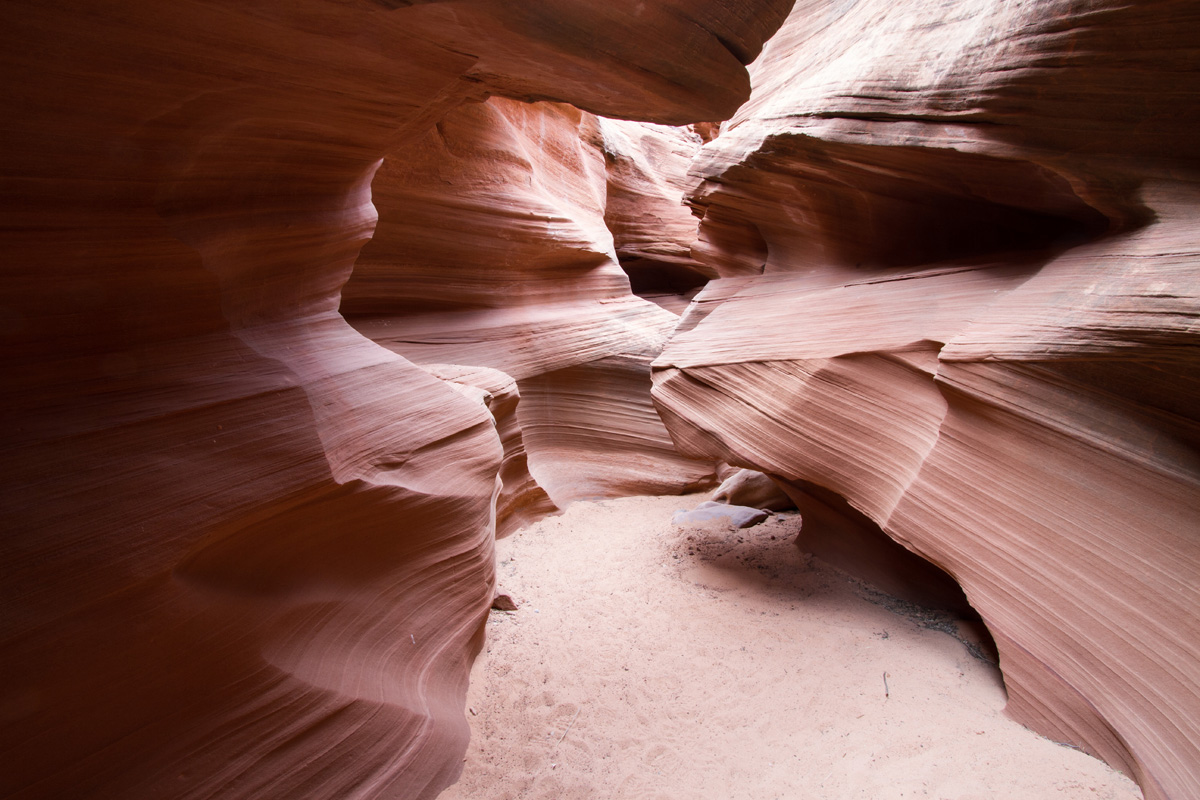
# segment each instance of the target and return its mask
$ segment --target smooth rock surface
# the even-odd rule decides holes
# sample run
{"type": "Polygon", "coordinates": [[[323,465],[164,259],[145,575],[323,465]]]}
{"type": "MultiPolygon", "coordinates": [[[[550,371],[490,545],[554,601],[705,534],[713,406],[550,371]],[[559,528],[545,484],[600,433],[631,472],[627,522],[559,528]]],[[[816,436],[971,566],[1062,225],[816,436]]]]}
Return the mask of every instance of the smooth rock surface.
{"type": "Polygon", "coordinates": [[[772,514],[761,509],[712,501],[706,501],[689,510],[682,509],[675,512],[671,520],[674,525],[685,525],[711,523],[719,521],[734,528],[748,528],[767,520],[772,514]]]}
{"type": "Polygon", "coordinates": [[[795,508],[795,504],[771,478],[763,473],[752,470],[741,469],[724,479],[712,495],[712,500],[733,505],[747,506],[775,511],[795,508]]]}
{"type": "Polygon", "coordinates": [[[670,128],[604,120],[559,103],[530,104],[496,98],[453,111],[412,147],[387,157],[372,186],[381,221],[343,292],[342,310],[359,332],[416,363],[449,362],[495,368],[515,377],[522,399],[516,407],[532,474],[555,503],[642,492],[681,493],[715,483],[712,464],[680,457],[650,402],[649,363],[659,352],[678,319],[673,314],[631,294],[629,279],[621,268],[607,219],[626,220],[618,229],[626,247],[647,249],[657,222],[665,221],[660,257],[685,261],[697,224],[681,203],[684,156],[698,148],[699,138],[670,128]],[[650,156],[664,150],[661,162],[677,182],[654,175],[650,156]],[[625,177],[640,163],[641,184],[625,177]],[[652,216],[648,222],[629,210],[633,206],[652,216]],[[621,192],[613,187],[618,181],[631,187],[621,192]]]}
{"type": "Polygon", "coordinates": [[[499,370],[458,365],[425,364],[422,370],[448,383],[484,405],[492,416],[503,450],[503,456],[497,477],[499,481],[499,492],[495,499],[495,536],[502,538],[545,515],[555,512],[557,508],[530,473],[523,435],[517,413],[520,397],[515,380],[499,370]]]}
{"type": "MultiPolygon", "coordinates": [[[[0,302],[6,430],[0,465],[4,527],[0,589],[0,795],[15,798],[377,798],[431,798],[458,776],[468,733],[462,707],[467,673],[492,598],[494,499],[505,452],[488,408],[352,329],[339,314],[340,291],[376,224],[370,184],[383,156],[415,146],[452,108],[493,95],[570,101],[593,112],[677,124],[727,117],[747,97],[746,64],[786,13],[786,2],[647,2],[636,15],[627,4],[303,0],[233,4],[205,0],[60,3],[17,0],[0,7],[0,83],[7,93],[0,151],[5,279],[0,302]]],[[[658,325],[631,296],[624,302],[637,341],[658,325]]]]}
{"type": "Polygon", "coordinates": [[[753,97],[694,158],[689,200],[702,219],[697,233],[672,201],[691,135],[597,120],[593,113],[673,125],[728,118],[750,90],[744,68],[792,5],[782,0],[531,1],[300,0],[243,4],[12,0],[0,7],[4,282],[0,295],[5,431],[0,466],[0,648],[0,796],[16,798],[433,798],[462,771],[465,681],[494,592],[493,537],[576,497],[697,488],[716,459],[764,470],[792,487],[819,487],[959,581],[997,639],[1012,714],[1053,739],[1075,743],[1135,777],[1151,800],[1200,795],[1200,529],[1197,173],[1200,20],[1190,2],[802,0],[755,68],[753,97]],[[620,260],[660,276],[716,276],[680,318],[632,294],[620,260]],[[671,436],[644,398],[654,358],[657,402],[671,436]]]}

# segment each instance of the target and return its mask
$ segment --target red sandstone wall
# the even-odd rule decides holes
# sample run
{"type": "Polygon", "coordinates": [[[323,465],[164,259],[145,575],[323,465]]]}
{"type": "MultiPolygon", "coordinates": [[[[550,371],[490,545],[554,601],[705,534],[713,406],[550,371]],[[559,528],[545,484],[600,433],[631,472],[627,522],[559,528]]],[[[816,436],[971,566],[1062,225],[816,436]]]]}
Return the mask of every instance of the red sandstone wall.
{"type": "MultiPolygon", "coordinates": [[[[680,492],[713,482],[713,464],[680,458],[650,402],[650,361],[658,355],[678,317],[632,295],[606,220],[615,186],[622,186],[620,168],[646,150],[628,142],[623,158],[605,147],[617,125],[635,131],[637,124],[603,120],[564,104],[519,102],[497,98],[455,109],[413,145],[386,158],[372,186],[380,221],[375,238],[366,246],[343,293],[342,311],[358,330],[385,347],[415,361],[479,365],[503,371],[515,380],[521,399],[516,410],[532,475],[559,506],[578,498],[680,492]]],[[[697,229],[677,187],[673,196],[629,181],[624,207],[633,209],[640,200],[673,210],[681,232],[675,250],[687,252],[697,229]]],[[[641,129],[643,143],[673,143],[674,128],[641,129]]],[[[676,171],[682,177],[688,162],[680,159],[676,171]]]]}
{"type": "Polygon", "coordinates": [[[804,0],[754,70],[754,97],[695,160],[691,201],[703,218],[695,245],[687,221],[664,209],[662,242],[647,242],[645,217],[678,177],[653,187],[649,152],[674,176],[688,137],[643,148],[636,134],[565,107],[482,100],[490,93],[675,124],[730,116],[749,90],[742,68],[785,14],[784,2],[400,2],[134,3],[8,2],[0,11],[0,78],[10,100],[0,131],[6,276],[0,307],[5,377],[0,618],[0,795],[7,797],[431,797],[456,776],[467,731],[461,713],[465,678],[491,591],[493,519],[508,526],[547,507],[522,467],[524,449],[544,453],[548,486],[563,497],[632,490],[657,473],[675,490],[694,480],[644,402],[625,420],[567,441],[560,431],[623,413],[672,328],[655,377],[661,414],[686,454],[741,463],[837,492],[895,538],[956,576],[997,637],[1014,715],[1052,737],[1076,742],[1136,776],[1150,798],[1190,798],[1200,786],[1197,474],[1196,276],[1196,15],[1187,2],[897,2],[804,0]],[[620,256],[717,276],[680,323],[628,293],[620,256]],[[651,459],[626,471],[580,455],[619,446],[651,459]],[[475,256],[507,236],[506,290],[475,256]],[[405,292],[371,288],[372,271],[385,282],[402,254],[405,292]],[[524,437],[513,426],[514,383],[524,388],[524,437]],[[412,187],[441,181],[460,188],[414,200],[412,187]],[[346,300],[358,330],[337,312],[351,270],[346,300]]]}
{"type": "Polygon", "coordinates": [[[722,275],[698,297],[655,366],[655,399],[684,453],[721,459],[836,492],[898,541],[956,576],[997,639],[1013,716],[1053,739],[1075,743],[1135,776],[1149,798],[1188,798],[1200,794],[1200,594],[1197,325],[1200,302],[1196,126],[1200,79],[1191,58],[1200,22],[1191,3],[802,2],[753,68],[753,97],[696,158],[692,199],[702,220],[695,256],[722,275]]]}
{"type": "Polygon", "coordinates": [[[0,8],[0,82],[7,96],[0,134],[5,281],[0,306],[5,381],[0,622],[0,796],[19,798],[84,797],[432,797],[458,774],[468,728],[462,718],[463,686],[491,595],[493,498],[505,450],[483,396],[455,389],[351,329],[338,313],[339,292],[377,221],[369,186],[382,157],[410,146],[457,105],[493,93],[571,101],[597,112],[677,123],[728,116],[746,96],[745,64],[782,18],[785,3],[647,3],[631,4],[301,0],[231,4],[205,0],[60,3],[13,1],[0,8]]]}

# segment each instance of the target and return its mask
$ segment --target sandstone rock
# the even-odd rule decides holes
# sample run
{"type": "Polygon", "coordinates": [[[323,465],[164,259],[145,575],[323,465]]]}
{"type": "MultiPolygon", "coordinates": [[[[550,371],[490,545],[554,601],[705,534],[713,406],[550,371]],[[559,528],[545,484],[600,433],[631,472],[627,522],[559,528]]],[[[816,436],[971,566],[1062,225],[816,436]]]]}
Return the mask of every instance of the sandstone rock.
{"type": "Polygon", "coordinates": [[[514,379],[499,371],[481,367],[428,364],[421,368],[431,375],[463,389],[487,407],[492,416],[503,450],[503,457],[498,474],[500,489],[495,501],[496,537],[502,538],[558,509],[529,472],[528,459],[518,415],[520,396],[514,379]]]}
{"type": "Polygon", "coordinates": [[[909,550],[886,533],[872,520],[836,494],[808,482],[795,481],[781,485],[803,517],[803,528],[795,543],[801,552],[821,559],[891,597],[921,608],[950,612],[964,629],[981,629],[976,637],[983,645],[980,650],[995,659],[994,647],[979,616],[954,578],[934,564],[909,550]]]}
{"type": "Polygon", "coordinates": [[[727,116],[746,96],[745,64],[784,14],[785,2],[649,2],[640,17],[578,1],[414,3],[385,0],[153,4],[140,0],[72,6],[17,0],[0,9],[1,81],[9,91],[0,160],[9,189],[2,200],[6,275],[2,306],[5,435],[0,639],[5,655],[0,795],[15,797],[433,797],[459,773],[468,730],[462,715],[464,684],[492,594],[492,501],[503,450],[488,410],[353,330],[338,313],[339,293],[375,223],[370,184],[381,157],[413,145],[456,105],[492,94],[571,101],[592,111],[676,124],[727,116]]]}
{"type": "Polygon", "coordinates": [[[599,119],[600,133],[607,166],[607,189],[604,222],[613,235],[616,251],[622,267],[629,276],[633,292],[676,313],[682,313],[693,296],[716,272],[692,258],[691,252],[697,238],[698,220],[683,202],[689,169],[702,144],[701,137],[689,129],[607,119],[599,119]]]}
{"type": "Polygon", "coordinates": [[[741,469],[723,480],[713,493],[712,499],[717,502],[776,511],[794,508],[795,504],[788,496],[769,476],[753,470],[741,469]]]}
{"type": "Polygon", "coordinates": [[[572,500],[639,494],[683,494],[709,487],[716,483],[712,461],[691,459],[680,455],[648,399],[651,386],[649,367],[651,354],[629,354],[562,369],[526,380],[523,407],[519,414],[529,448],[538,457],[531,461],[531,471],[557,504],[564,505],[572,500]]]}
{"type": "Polygon", "coordinates": [[[674,514],[672,519],[673,525],[705,524],[715,522],[720,522],[734,528],[749,528],[762,522],[771,517],[770,513],[761,509],[711,501],[707,501],[690,510],[681,509],[674,514]]]}
{"type": "MultiPolygon", "coordinates": [[[[643,493],[678,493],[711,484],[712,466],[679,456],[650,402],[649,362],[659,353],[677,318],[632,295],[605,219],[614,181],[605,153],[621,146],[619,164],[640,159],[642,182],[651,184],[649,156],[685,136],[670,129],[604,121],[560,103],[529,104],[495,99],[453,111],[413,147],[387,158],[372,187],[381,222],[343,292],[342,310],[357,329],[384,346],[416,362],[450,362],[498,368],[515,378],[523,399],[517,411],[532,474],[559,506],[578,498],[643,493]]],[[[665,242],[660,249],[684,260],[696,222],[681,204],[681,179],[649,198],[649,208],[669,207],[668,190],[675,192],[675,210],[685,217],[678,242],[665,242]]],[[[685,158],[671,150],[663,159],[682,178],[685,158]]],[[[645,225],[626,240],[648,242],[653,230],[645,225]]]]}
{"type": "Polygon", "coordinates": [[[492,603],[491,608],[495,610],[506,611],[517,611],[518,605],[510,595],[502,593],[497,593],[494,597],[492,603]]]}
{"type": "Polygon", "coordinates": [[[1148,798],[1185,798],[1200,791],[1200,625],[1194,624],[1200,541],[1194,510],[1200,479],[1194,452],[1200,403],[1195,336],[1200,287],[1189,268],[1199,257],[1194,141],[1186,131],[1199,121],[1200,75],[1184,65],[1199,24],[1183,4],[971,2],[948,6],[866,0],[851,5],[803,0],[753,70],[753,98],[698,155],[692,201],[703,216],[695,255],[722,275],[699,295],[655,365],[656,403],[684,453],[755,466],[788,482],[830,490],[900,543],[957,578],[997,639],[1012,715],[1051,738],[1074,743],[1137,778],[1148,798]]]}

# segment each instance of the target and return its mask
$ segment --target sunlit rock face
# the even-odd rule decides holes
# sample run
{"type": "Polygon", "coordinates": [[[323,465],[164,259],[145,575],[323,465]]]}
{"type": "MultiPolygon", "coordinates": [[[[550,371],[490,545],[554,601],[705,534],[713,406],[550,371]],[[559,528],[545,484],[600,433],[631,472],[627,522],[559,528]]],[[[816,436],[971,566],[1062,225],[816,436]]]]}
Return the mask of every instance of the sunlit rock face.
{"type": "MultiPolygon", "coordinates": [[[[678,320],[674,314],[631,294],[629,280],[619,264],[613,236],[605,222],[617,170],[652,147],[670,150],[681,138],[697,147],[699,143],[670,128],[604,120],[565,104],[530,103],[495,98],[454,110],[413,145],[386,158],[372,187],[381,222],[343,291],[342,311],[356,328],[385,347],[414,361],[478,365],[500,370],[514,378],[521,398],[516,410],[533,477],[559,506],[577,498],[682,492],[715,479],[713,464],[680,457],[650,402],[650,365],[678,320]],[[629,144],[618,158],[607,145],[617,127],[640,132],[646,145],[629,144]]],[[[638,200],[671,213],[680,233],[662,246],[683,260],[696,233],[695,219],[682,204],[682,185],[655,184],[647,167],[645,183],[628,189],[626,208],[638,200]]],[[[678,157],[669,163],[680,182],[689,162],[678,157]]],[[[648,242],[652,232],[646,226],[639,237],[648,242]]]]}
{"type": "Polygon", "coordinates": [[[604,220],[613,236],[618,259],[629,278],[633,292],[676,313],[682,313],[701,287],[718,273],[691,256],[698,236],[698,221],[683,201],[689,185],[688,172],[704,140],[694,129],[601,118],[599,126],[608,172],[604,220]]]}
{"type": "MultiPolygon", "coordinates": [[[[559,98],[596,112],[675,124],[726,117],[746,98],[746,63],[786,13],[786,2],[485,2],[414,3],[385,0],[56,4],[16,0],[0,8],[0,79],[8,92],[2,133],[5,280],[0,315],[4,365],[3,535],[0,628],[4,660],[0,697],[0,795],[7,797],[430,798],[457,776],[468,730],[462,715],[463,686],[491,595],[495,497],[508,509],[498,475],[521,474],[519,448],[504,427],[512,396],[502,375],[446,373],[453,386],[357,333],[339,315],[340,290],[377,222],[369,185],[383,156],[414,146],[458,105],[496,92],[528,100],[559,98]]],[[[622,295],[634,332],[669,328],[622,295]]]]}
{"type": "Polygon", "coordinates": [[[1200,795],[1200,566],[1197,331],[1200,288],[1196,138],[1200,77],[1189,60],[1200,23],[1187,3],[801,2],[752,70],[753,98],[694,162],[692,201],[703,218],[694,255],[722,277],[700,293],[655,366],[655,399],[682,451],[762,470],[796,487],[835,493],[896,540],[955,576],[997,640],[1013,716],[1053,739],[1075,743],[1136,777],[1149,799],[1200,795]]]}
{"type": "Polygon", "coordinates": [[[495,536],[501,538],[558,510],[544,489],[530,473],[523,432],[517,412],[520,401],[520,394],[515,379],[501,371],[477,366],[433,364],[422,364],[422,369],[449,384],[468,397],[483,403],[491,414],[503,449],[503,456],[498,475],[499,492],[495,498],[495,536]]]}

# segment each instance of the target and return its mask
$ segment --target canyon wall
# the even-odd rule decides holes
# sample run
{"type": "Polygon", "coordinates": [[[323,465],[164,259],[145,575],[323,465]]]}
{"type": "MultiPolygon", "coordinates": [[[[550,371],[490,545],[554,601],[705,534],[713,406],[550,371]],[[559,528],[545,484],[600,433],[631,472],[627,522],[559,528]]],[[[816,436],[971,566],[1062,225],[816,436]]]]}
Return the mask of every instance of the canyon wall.
{"type": "MultiPolygon", "coordinates": [[[[0,7],[0,73],[7,113],[0,130],[6,275],[0,306],[4,367],[3,527],[0,614],[0,796],[16,798],[433,797],[459,773],[467,732],[462,706],[465,680],[492,594],[494,516],[513,520],[545,501],[527,482],[512,425],[513,382],[482,364],[419,366],[349,327],[339,312],[340,291],[376,224],[370,184],[384,156],[422,146],[428,131],[463,104],[498,94],[526,101],[560,99],[597,113],[675,124],[728,117],[748,95],[747,64],[787,13],[785,2],[538,2],[355,0],[227,3],[205,0],[60,3],[15,0],[0,7]]],[[[627,332],[627,343],[568,365],[557,355],[538,365],[530,395],[586,366],[617,384],[647,377],[668,318],[630,294],[589,239],[555,270],[594,272],[595,282],[570,301],[627,332]]],[[[645,404],[632,431],[653,427],[645,404]]],[[[583,124],[578,111],[558,110],[568,123],[583,124]]]]}
{"type": "Polygon", "coordinates": [[[0,797],[433,797],[458,774],[466,737],[463,689],[493,590],[492,539],[574,498],[701,487],[718,459],[771,473],[804,509],[807,529],[853,562],[873,536],[899,543],[955,576],[994,634],[1014,716],[1050,737],[1079,745],[1136,777],[1153,800],[1200,794],[1200,596],[1197,322],[1197,12],[1186,2],[801,0],[748,76],[745,71],[791,2],[551,2],[344,0],[56,3],[14,0],[0,8],[0,71],[11,111],[0,130],[6,279],[0,303],[5,379],[0,609],[0,797]],[[664,126],[728,118],[718,137],[664,126]]]}
{"type": "Polygon", "coordinates": [[[824,509],[805,521],[837,518],[836,503],[956,577],[996,638],[1012,715],[1044,735],[1079,746],[1134,776],[1151,800],[1200,795],[1200,524],[1200,427],[1198,164],[1200,78],[1195,59],[1200,23],[1194,4],[1179,2],[922,2],[802,0],[752,70],[753,96],[695,161],[690,201],[703,219],[693,256],[721,276],[697,297],[654,368],[655,401],[683,453],[759,469],[777,477],[804,508],[824,509]]]}
{"type": "Polygon", "coordinates": [[[621,241],[650,242],[657,222],[667,216],[661,248],[680,260],[687,258],[697,223],[681,202],[683,177],[700,142],[676,142],[686,135],[665,127],[601,119],[568,105],[493,99],[453,110],[414,144],[386,158],[371,188],[380,219],[374,238],[366,245],[343,292],[342,312],[356,329],[383,346],[418,363],[451,363],[489,367],[513,377],[521,399],[515,410],[533,476],[559,506],[576,499],[644,493],[677,493],[715,482],[713,464],[679,457],[650,401],[650,367],[679,318],[675,314],[633,295],[605,216],[619,212],[629,223],[617,229],[621,241]],[[675,143],[685,155],[636,172],[634,165],[675,143]],[[679,185],[674,191],[645,185],[673,172],[679,185]],[[622,130],[620,152],[608,144],[622,130]]]}

